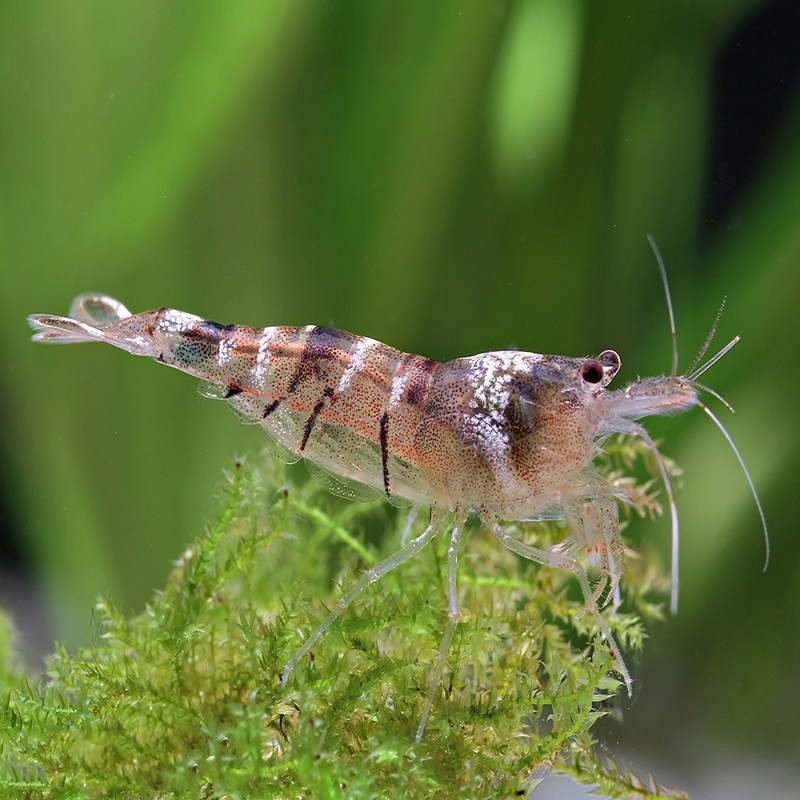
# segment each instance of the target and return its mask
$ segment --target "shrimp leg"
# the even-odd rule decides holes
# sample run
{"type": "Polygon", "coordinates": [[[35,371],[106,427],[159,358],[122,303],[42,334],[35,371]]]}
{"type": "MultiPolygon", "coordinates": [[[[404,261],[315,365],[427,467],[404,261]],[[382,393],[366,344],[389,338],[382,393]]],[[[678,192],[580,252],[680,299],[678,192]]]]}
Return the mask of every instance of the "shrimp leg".
{"type": "Polygon", "coordinates": [[[537,563],[556,568],[567,569],[574,573],[581,587],[587,609],[591,612],[597,623],[599,628],[609,647],[612,656],[617,662],[618,669],[624,680],[629,696],[632,696],[632,679],[622,657],[621,652],[614,638],[609,625],[598,609],[597,602],[589,582],[586,571],[577,559],[572,556],[545,550],[527,545],[504,531],[497,522],[493,522],[490,527],[493,533],[501,542],[504,546],[521,556],[537,563]]]}
{"type": "Polygon", "coordinates": [[[285,687],[292,672],[300,660],[305,657],[320,638],[359,595],[362,591],[396,567],[404,563],[413,557],[439,533],[446,513],[438,510],[434,507],[431,514],[431,520],[424,532],[390,556],[368,570],[339,600],[335,607],[313,633],[309,636],[298,650],[289,660],[283,669],[282,684],[285,687]]]}
{"type": "Polygon", "coordinates": [[[436,691],[441,681],[447,656],[449,651],[453,636],[460,617],[457,594],[457,570],[458,556],[461,549],[461,540],[463,529],[463,521],[457,519],[452,532],[448,552],[448,610],[447,621],[438,653],[437,662],[432,675],[428,694],[423,712],[415,738],[416,743],[419,743],[423,735],[432,706],[436,691]]]}

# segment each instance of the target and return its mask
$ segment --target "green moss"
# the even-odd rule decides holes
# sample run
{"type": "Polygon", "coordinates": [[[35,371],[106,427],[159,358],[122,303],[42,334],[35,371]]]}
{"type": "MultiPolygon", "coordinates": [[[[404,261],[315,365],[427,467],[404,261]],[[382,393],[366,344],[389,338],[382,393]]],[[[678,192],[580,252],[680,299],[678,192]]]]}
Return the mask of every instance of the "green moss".
{"type": "MultiPolygon", "coordinates": [[[[406,517],[382,503],[367,505],[342,502],[309,485],[288,486],[272,464],[256,467],[238,462],[225,481],[220,521],[184,553],[164,587],[141,614],[128,619],[107,599],[100,599],[94,608],[96,643],[72,656],[61,649],[47,659],[45,675],[35,689],[10,656],[10,625],[3,619],[3,689],[0,703],[3,794],[28,798],[81,797],[330,798],[510,797],[527,794],[549,769],[567,772],[615,797],[665,796],[595,753],[590,727],[611,707],[620,684],[609,656],[570,576],[525,562],[504,549],[480,525],[473,525],[459,578],[463,613],[424,738],[414,741],[445,619],[446,536],[366,591],[301,663],[285,689],[280,685],[283,665],[365,564],[395,547],[406,517]]],[[[606,611],[613,633],[625,649],[640,649],[645,635],[640,617],[658,612],[647,597],[655,574],[643,559],[630,559],[623,583],[626,613],[606,611]]],[[[557,526],[521,526],[523,535],[545,545],[564,534],[557,526]]],[[[612,459],[637,455],[630,442],[610,454],[612,459]]],[[[642,504],[653,503],[643,490],[642,504]]]]}

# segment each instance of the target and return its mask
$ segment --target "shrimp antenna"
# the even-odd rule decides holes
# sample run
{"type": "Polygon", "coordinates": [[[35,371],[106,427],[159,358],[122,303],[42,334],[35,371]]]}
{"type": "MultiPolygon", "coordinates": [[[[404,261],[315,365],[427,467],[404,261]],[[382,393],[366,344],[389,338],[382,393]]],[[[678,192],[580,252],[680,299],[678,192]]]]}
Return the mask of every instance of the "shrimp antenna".
{"type": "Polygon", "coordinates": [[[767,524],[764,512],[754,484],[742,457],[729,434],[722,423],[706,405],[701,402],[698,402],[699,407],[707,414],[722,433],[732,449],[742,469],[756,504],[762,524],[764,534],[766,551],[763,571],[767,571],[770,555],[770,544],[767,524]]]}
{"type": "Polygon", "coordinates": [[[727,400],[719,393],[707,386],[697,381],[696,378],[701,375],[716,363],[740,341],[740,337],[738,335],[720,350],[717,354],[712,357],[703,365],[693,371],[692,368],[702,356],[710,341],[714,329],[712,327],[712,331],[706,341],[697,358],[695,359],[684,377],[694,387],[706,392],[714,397],[722,403],[731,413],[735,414],[735,410],[727,400]]]}
{"type": "Polygon", "coordinates": [[[665,293],[669,316],[672,342],[672,361],[671,378],[677,377],[678,360],[677,336],[673,309],[666,271],[661,254],[651,234],[647,232],[647,239],[656,257],[661,275],[665,293]]]}
{"type": "MultiPolygon", "coordinates": [[[[643,428],[639,434],[645,441],[654,454],[666,488],[671,515],[672,527],[671,601],[671,614],[677,613],[678,601],[679,555],[679,526],[677,508],[672,488],[667,471],[656,445],[643,428]]],[[[671,378],[677,378],[678,362],[678,354],[677,337],[674,313],[666,270],[661,254],[652,235],[647,232],[647,238],[657,260],[664,288],[668,311],[672,344],[672,357],[671,378]]]]}
{"type": "MultiPolygon", "coordinates": [[[[727,297],[724,296],[711,328],[703,344],[697,354],[688,367],[686,371],[687,376],[692,372],[704,356],[715,334],[722,313],[726,305],[727,297]]],[[[696,373],[699,375],[704,371],[723,355],[731,345],[726,349],[708,364],[696,373]]]]}
{"type": "Polygon", "coordinates": [[[734,346],[740,341],[740,337],[737,335],[714,356],[708,360],[705,364],[698,368],[693,373],[691,370],[696,364],[698,359],[695,360],[689,370],[687,370],[687,379],[693,381],[715,364],[734,346]]]}
{"type": "Polygon", "coordinates": [[[692,386],[709,394],[715,398],[729,410],[732,414],[736,413],[734,408],[732,406],[721,394],[704,384],[689,378],[692,386]]]}

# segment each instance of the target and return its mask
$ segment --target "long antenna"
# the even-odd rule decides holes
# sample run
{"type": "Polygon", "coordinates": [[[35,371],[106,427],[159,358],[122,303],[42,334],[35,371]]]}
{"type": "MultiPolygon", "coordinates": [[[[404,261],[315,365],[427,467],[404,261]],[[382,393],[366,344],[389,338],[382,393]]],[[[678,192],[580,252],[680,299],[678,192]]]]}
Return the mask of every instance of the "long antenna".
{"type": "Polygon", "coordinates": [[[756,504],[761,521],[765,540],[765,560],[762,571],[766,572],[769,563],[770,555],[770,546],[768,528],[764,512],[753,481],[743,459],[728,432],[722,423],[704,403],[698,402],[699,407],[707,414],[722,433],[732,449],[742,469],[756,504]]]}
{"type": "Polygon", "coordinates": [[[678,360],[677,336],[673,309],[666,271],[661,254],[651,234],[647,232],[647,238],[656,257],[660,271],[665,292],[669,315],[673,354],[672,361],[671,378],[677,377],[678,360]]]}

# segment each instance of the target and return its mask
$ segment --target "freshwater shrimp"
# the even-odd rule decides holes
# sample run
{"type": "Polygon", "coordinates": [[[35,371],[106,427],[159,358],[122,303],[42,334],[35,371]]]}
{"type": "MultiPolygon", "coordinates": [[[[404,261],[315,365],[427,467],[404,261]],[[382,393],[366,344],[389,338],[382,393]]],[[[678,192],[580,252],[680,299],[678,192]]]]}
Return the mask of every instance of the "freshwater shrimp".
{"type": "Polygon", "coordinates": [[[767,523],[750,474],[726,429],[698,395],[702,390],[728,403],[696,380],[740,340],[736,337],[700,367],[720,315],[692,365],[680,375],[674,317],[664,264],[651,238],[666,293],[672,339],[671,373],[638,379],[615,391],[606,388],[621,367],[620,355],[609,349],[594,357],[579,358],[514,351],[493,351],[443,363],[400,351],[376,340],[323,326],[254,328],[220,323],[168,308],[133,314],[117,300],[97,293],[77,296],[67,317],[39,314],[28,317],[36,341],[59,343],[101,341],[203,378],[205,395],[224,399],[244,422],[260,424],[289,459],[306,458],[316,476],[350,498],[363,496],[360,486],[391,501],[404,500],[431,506],[431,520],[422,533],[362,575],[286,664],[282,678],[284,687],[297,664],[365,588],[418,553],[443,529],[452,514],[448,553],[447,622],[415,741],[422,737],[460,615],[456,582],[463,527],[469,514],[475,513],[504,546],[528,560],[573,572],[580,586],[587,611],[593,615],[629,693],[633,682],[601,608],[618,594],[625,550],[618,523],[618,502],[627,502],[624,490],[609,483],[592,464],[605,442],[614,432],[640,437],[653,454],[666,491],[672,522],[672,609],[677,608],[678,512],[668,473],[658,448],[639,419],[700,407],[720,429],[740,463],[758,509],[768,547],[767,523]],[[565,540],[547,550],[526,544],[505,531],[497,521],[565,519],[571,531],[565,540]],[[582,551],[601,574],[593,587],[578,554],[582,551]]]}

